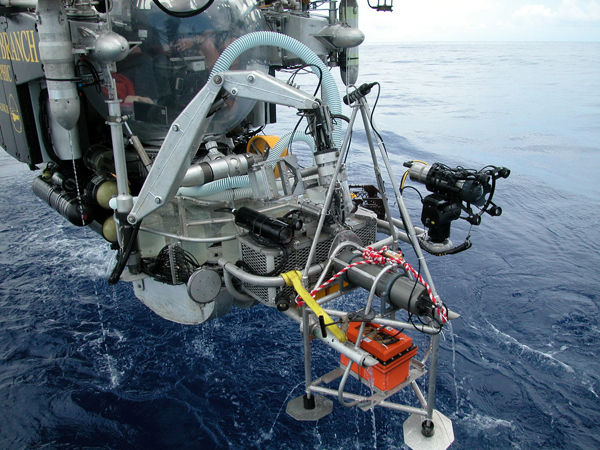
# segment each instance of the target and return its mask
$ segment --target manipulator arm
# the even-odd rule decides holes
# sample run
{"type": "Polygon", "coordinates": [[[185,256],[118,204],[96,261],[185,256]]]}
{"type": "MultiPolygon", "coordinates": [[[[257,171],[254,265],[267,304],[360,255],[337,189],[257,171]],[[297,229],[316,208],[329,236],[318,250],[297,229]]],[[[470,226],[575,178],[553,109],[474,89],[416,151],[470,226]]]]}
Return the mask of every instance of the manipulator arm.
{"type": "Polygon", "coordinates": [[[323,107],[318,99],[299,90],[269,75],[255,71],[227,71],[215,75],[194,98],[172,124],[141,190],[138,200],[128,216],[128,221],[133,224],[141,220],[175,197],[196,152],[204,138],[213,117],[211,113],[214,104],[222,90],[226,91],[230,96],[263,101],[293,107],[302,110],[316,110],[323,107]]]}

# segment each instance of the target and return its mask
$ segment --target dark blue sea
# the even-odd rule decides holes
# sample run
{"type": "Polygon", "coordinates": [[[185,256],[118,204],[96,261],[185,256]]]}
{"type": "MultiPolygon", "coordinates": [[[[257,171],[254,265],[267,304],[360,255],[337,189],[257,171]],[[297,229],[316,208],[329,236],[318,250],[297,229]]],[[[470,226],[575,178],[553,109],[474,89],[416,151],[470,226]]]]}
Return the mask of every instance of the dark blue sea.
{"type": "MultiPolygon", "coordinates": [[[[410,158],[478,169],[488,164],[510,167],[512,176],[499,182],[495,200],[504,210],[502,217],[486,216],[472,234],[473,248],[458,255],[429,259],[436,286],[445,302],[462,315],[442,336],[436,407],[453,421],[456,439],[452,449],[600,449],[600,268],[600,43],[428,43],[362,47],[360,82],[378,81],[383,88],[374,115],[399,178],[403,172],[402,162],[410,158]]],[[[106,278],[114,263],[114,254],[92,231],[73,227],[35,197],[29,186],[35,174],[2,152],[0,156],[0,449],[404,449],[402,427],[407,415],[382,409],[366,412],[334,405],[334,413],[316,422],[297,422],[284,413],[287,401],[302,394],[303,370],[302,348],[298,327],[276,311],[259,306],[246,310],[234,309],[226,317],[192,328],[160,319],[138,301],[127,284],[107,285],[106,278]]],[[[364,133],[356,131],[348,163],[350,175],[355,181],[373,183],[364,133]]],[[[321,375],[336,366],[336,357],[315,342],[314,375],[321,375]]],[[[408,189],[405,196],[415,223],[419,222],[419,197],[408,189]]],[[[451,236],[459,243],[467,229],[457,224],[451,236]]],[[[413,402],[408,392],[398,399],[413,402]]],[[[376,88],[368,99],[374,105],[376,88]]]]}

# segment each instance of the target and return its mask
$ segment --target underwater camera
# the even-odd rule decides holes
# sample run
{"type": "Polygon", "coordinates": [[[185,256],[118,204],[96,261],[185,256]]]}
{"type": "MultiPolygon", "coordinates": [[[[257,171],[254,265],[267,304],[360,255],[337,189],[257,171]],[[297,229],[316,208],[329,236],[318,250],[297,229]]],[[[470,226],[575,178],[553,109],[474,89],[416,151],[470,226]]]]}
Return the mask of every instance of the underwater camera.
{"type": "Polygon", "coordinates": [[[461,244],[455,247],[450,240],[451,223],[458,219],[464,219],[472,225],[480,225],[483,213],[499,217],[502,213],[502,209],[492,202],[497,178],[507,178],[510,174],[510,170],[503,167],[487,166],[478,171],[460,167],[452,168],[440,163],[435,163],[430,166],[420,162],[410,161],[403,164],[409,168],[408,174],[411,180],[425,184],[428,191],[433,193],[423,198],[423,207],[421,217],[421,221],[428,230],[421,242],[421,247],[430,253],[441,256],[456,253],[468,249],[471,245],[469,237],[461,244]],[[473,208],[478,209],[475,213],[473,208]]]}

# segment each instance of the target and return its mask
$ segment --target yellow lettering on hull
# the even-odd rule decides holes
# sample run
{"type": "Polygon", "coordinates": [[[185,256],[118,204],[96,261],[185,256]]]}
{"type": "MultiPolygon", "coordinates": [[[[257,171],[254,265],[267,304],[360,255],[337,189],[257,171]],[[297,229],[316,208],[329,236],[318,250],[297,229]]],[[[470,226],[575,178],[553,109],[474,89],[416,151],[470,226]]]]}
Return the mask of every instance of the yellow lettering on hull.
{"type": "Polygon", "coordinates": [[[39,63],[39,61],[35,39],[33,30],[20,30],[22,31],[4,32],[0,33],[0,59],[26,62],[29,63],[39,63]]]}
{"type": "Polygon", "coordinates": [[[6,32],[2,32],[1,34],[0,32],[0,53],[2,57],[2,59],[11,59],[10,49],[9,44],[8,35],[6,32]]]}
{"type": "Polygon", "coordinates": [[[11,75],[11,66],[2,64],[0,64],[0,80],[3,81],[11,82],[13,81],[11,75]]]}

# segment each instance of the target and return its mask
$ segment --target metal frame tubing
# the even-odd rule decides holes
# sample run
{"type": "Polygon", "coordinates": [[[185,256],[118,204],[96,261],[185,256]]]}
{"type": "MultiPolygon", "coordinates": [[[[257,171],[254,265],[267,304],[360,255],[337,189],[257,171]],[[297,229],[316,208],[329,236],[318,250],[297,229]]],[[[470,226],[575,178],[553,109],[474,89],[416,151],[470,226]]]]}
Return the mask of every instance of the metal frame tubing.
{"type": "MultiPolygon", "coordinates": [[[[397,250],[398,246],[397,242],[398,238],[395,228],[392,221],[392,215],[390,210],[388,197],[385,190],[385,187],[374,146],[372,136],[369,118],[369,108],[364,97],[352,107],[360,110],[371,155],[375,174],[379,190],[383,200],[384,208],[389,225],[390,232],[393,238],[392,249],[397,250]]],[[[388,171],[391,179],[392,177],[391,172],[388,171]]]]}
{"type": "Polygon", "coordinates": [[[312,371],[311,364],[310,329],[309,331],[310,326],[308,318],[309,310],[305,303],[302,307],[302,326],[303,340],[304,360],[305,382],[305,390],[307,399],[311,398],[312,371]]]}
{"type": "MultiPolygon", "coordinates": [[[[411,414],[416,414],[424,416],[427,414],[425,410],[410,406],[395,403],[387,401],[382,401],[376,404],[386,408],[404,412],[411,414]]],[[[326,395],[337,396],[339,392],[336,390],[319,386],[310,386],[310,391],[326,395]]],[[[363,396],[362,395],[344,392],[343,394],[344,398],[355,401],[358,403],[365,401],[371,402],[373,400],[369,397],[363,396]]]]}
{"type": "Polygon", "coordinates": [[[352,113],[344,139],[342,143],[340,153],[338,157],[331,182],[327,191],[326,197],[319,218],[319,220],[303,274],[302,279],[303,285],[306,285],[309,274],[309,269],[314,259],[319,238],[327,215],[326,213],[330,205],[338,178],[347,152],[348,152],[352,128],[357,114],[356,108],[352,113]]]}
{"type": "MultiPolygon", "coordinates": [[[[219,258],[217,264],[237,278],[246,283],[264,287],[281,287],[286,285],[285,281],[281,276],[273,277],[268,277],[251,274],[238,267],[233,263],[224,258],[219,258]]],[[[316,264],[311,266],[308,273],[309,276],[320,274],[323,268],[320,264],[316,264]]]]}
{"type": "Polygon", "coordinates": [[[324,269],[316,283],[315,288],[319,287],[323,282],[326,275],[330,268],[333,263],[333,261],[339,252],[346,247],[350,246],[356,248],[363,250],[359,245],[350,241],[346,241],[339,244],[331,253],[324,269]]]}
{"type": "MultiPolygon", "coordinates": [[[[424,325],[418,324],[414,324],[407,322],[389,319],[382,317],[376,316],[373,320],[382,325],[383,325],[401,328],[411,328],[417,331],[432,335],[437,334],[439,330],[435,328],[424,325]]],[[[331,316],[336,317],[345,317],[348,313],[344,311],[335,310],[331,309],[324,309],[324,311],[331,316]]]]}

